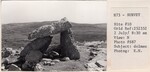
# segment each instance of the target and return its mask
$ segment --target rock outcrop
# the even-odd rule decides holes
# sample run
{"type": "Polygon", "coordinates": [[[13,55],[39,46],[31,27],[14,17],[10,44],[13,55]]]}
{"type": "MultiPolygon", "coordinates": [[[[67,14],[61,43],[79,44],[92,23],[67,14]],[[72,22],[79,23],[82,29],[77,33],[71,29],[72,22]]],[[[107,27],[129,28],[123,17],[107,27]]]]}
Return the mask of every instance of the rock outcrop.
{"type": "Polygon", "coordinates": [[[106,62],[107,58],[106,57],[107,54],[106,53],[107,49],[106,51],[106,46],[105,48],[101,47],[103,43],[105,46],[106,43],[102,41],[101,42],[97,41],[98,42],[90,42],[85,44],[86,47],[87,45],[87,50],[88,48],[90,52],[89,56],[90,56],[89,62],[84,65],[87,69],[87,70],[92,71],[106,71],[106,65],[107,67],[106,62]]]}

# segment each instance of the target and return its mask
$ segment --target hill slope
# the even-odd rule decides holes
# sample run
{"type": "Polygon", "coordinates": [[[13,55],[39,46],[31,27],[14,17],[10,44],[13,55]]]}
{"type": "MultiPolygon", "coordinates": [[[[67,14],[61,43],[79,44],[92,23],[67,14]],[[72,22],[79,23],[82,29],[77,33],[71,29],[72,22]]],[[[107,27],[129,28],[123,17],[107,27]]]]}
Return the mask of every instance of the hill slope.
{"type": "MultiPolygon", "coordinates": [[[[6,24],[2,25],[2,47],[9,47],[16,48],[23,47],[30,41],[27,38],[29,33],[35,29],[43,25],[47,25],[50,24],[50,21],[46,21],[44,22],[40,22],[24,23],[18,23],[6,24]]],[[[99,41],[104,40],[105,42],[106,38],[106,24],[80,24],[72,23],[72,27],[73,25],[72,29],[74,34],[75,40],[80,42],[87,41],[99,41]]],[[[53,39],[53,43],[58,44],[59,42],[59,34],[58,34],[56,35],[55,35],[53,39]]]]}

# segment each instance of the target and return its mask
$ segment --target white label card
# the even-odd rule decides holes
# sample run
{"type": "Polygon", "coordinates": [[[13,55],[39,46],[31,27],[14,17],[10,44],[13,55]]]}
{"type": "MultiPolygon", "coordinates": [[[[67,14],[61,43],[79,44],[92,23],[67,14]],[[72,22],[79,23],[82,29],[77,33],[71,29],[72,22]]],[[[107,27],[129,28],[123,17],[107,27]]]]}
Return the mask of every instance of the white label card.
{"type": "Polygon", "coordinates": [[[148,8],[144,7],[113,7],[111,11],[111,27],[110,25],[112,32],[111,39],[111,43],[113,43],[109,46],[111,46],[111,67],[114,69],[128,69],[143,68],[147,66],[148,65],[149,45],[149,33],[148,14],[148,8]]]}

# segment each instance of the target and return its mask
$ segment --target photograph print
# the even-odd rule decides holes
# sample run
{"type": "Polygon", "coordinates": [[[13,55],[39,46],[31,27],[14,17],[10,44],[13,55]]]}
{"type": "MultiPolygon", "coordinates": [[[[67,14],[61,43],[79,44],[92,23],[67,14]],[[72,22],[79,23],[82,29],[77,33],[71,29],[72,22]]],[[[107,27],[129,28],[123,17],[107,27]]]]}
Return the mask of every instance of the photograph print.
{"type": "Polygon", "coordinates": [[[1,16],[2,39],[1,52],[1,70],[4,71],[107,71],[107,10],[107,2],[103,0],[99,0],[97,1],[2,1],[1,16]]]}

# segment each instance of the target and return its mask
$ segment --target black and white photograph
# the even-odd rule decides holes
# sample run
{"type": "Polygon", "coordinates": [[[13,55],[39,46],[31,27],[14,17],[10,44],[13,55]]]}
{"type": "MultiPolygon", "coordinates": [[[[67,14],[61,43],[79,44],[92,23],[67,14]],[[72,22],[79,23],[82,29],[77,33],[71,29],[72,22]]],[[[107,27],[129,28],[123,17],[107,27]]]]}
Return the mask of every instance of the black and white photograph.
{"type": "Polygon", "coordinates": [[[93,1],[89,0],[83,1],[84,0],[62,1],[27,1],[3,0],[1,4],[1,21],[2,35],[1,39],[2,43],[1,47],[1,70],[4,71],[107,71],[107,0],[97,0],[93,1]]]}

